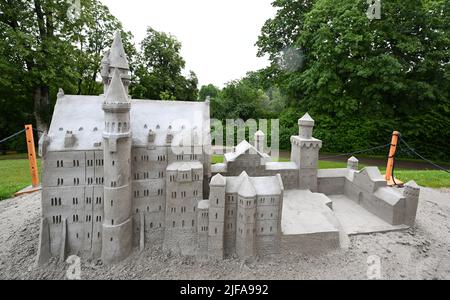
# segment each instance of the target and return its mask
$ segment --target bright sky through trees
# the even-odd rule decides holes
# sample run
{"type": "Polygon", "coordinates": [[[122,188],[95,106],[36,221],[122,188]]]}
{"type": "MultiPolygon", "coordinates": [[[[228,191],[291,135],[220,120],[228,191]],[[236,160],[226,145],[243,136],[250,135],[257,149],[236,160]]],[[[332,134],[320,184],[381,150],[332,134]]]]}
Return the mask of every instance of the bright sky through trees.
{"type": "Polygon", "coordinates": [[[227,82],[244,76],[246,72],[260,69],[268,65],[267,59],[256,57],[257,49],[254,45],[260,33],[261,28],[265,21],[274,16],[276,11],[271,5],[272,0],[148,0],[129,0],[125,1],[111,0],[102,0],[102,2],[110,8],[111,13],[117,17],[123,24],[125,30],[130,30],[134,35],[137,44],[144,38],[146,29],[150,26],[157,30],[173,34],[182,44],[182,55],[186,61],[186,71],[193,70],[199,78],[199,86],[211,83],[221,87],[227,82]]]}

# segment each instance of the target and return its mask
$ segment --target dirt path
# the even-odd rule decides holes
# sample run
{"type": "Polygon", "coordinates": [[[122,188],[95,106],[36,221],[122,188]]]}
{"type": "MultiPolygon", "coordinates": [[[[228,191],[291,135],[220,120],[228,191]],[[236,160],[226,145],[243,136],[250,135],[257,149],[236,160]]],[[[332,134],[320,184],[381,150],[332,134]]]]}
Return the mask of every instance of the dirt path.
{"type": "MultiPolygon", "coordinates": [[[[103,266],[97,261],[82,261],[82,279],[262,279],[367,279],[367,258],[373,255],[380,257],[382,278],[387,279],[450,279],[450,189],[444,190],[423,189],[420,204],[416,228],[405,232],[359,236],[351,238],[351,247],[347,250],[339,250],[311,255],[300,254],[294,249],[284,249],[282,255],[249,262],[243,262],[237,259],[233,259],[222,261],[198,262],[191,258],[184,258],[163,253],[160,248],[149,249],[143,253],[135,252],[129,259],[115,266],[103,266]]],[[[34,263],[38,244],[40,205],[39,193],[31,196],[8,200],[0,202],[0,279],[64,279],[68,265],[54,260],[43,268],[35,268],[34,263]]]]}

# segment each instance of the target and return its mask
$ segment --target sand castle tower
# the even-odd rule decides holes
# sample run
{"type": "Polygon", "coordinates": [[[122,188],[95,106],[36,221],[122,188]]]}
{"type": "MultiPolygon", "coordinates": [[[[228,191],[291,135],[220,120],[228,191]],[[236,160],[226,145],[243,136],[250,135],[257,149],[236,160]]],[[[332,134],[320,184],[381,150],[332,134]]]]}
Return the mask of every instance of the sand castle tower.
{"type": "Polygon", "coordinates": [[[128,95],[129,86],[131,82],[130,70],[129,65],[121,37],[121,32],[117,31],[114,38],[113,43],[110,50],[106,51],[101,63],[101,75],[103,80],[104,88],[104,94],[106,95],[109,87],[111,83],[113,75],[116,69],[119,73],[126,93],[128,95]]]}
{"type": "Polygon", "coordinates": [[[315,122],[307,112],[299,121],[299,136],[293,136],[291,139],[292,146],[291,161],[296,162],[299,167],[299,189],[308,189],[314,192],[318,191],[318,183],[317,179],[318,169],[319,152],[322,146],[322,141],[313,138],[313,130],[315,122]]]}
{"type": "Polygon", "coordinates": [[[104,168],[105,179],[104,192],[104,215],[102,249],[102,260],[106,263],[113,263],[128,257],[132,249],[132,222],[131,181],[131,155],[132,141],[130,125],[130,117],[131,103],[121,79],[120,71],[115,69],[105,97],[103,108],[105,115],[105,131],[103,135],[104,141],[104,159],[105,163],[104,168]]]}

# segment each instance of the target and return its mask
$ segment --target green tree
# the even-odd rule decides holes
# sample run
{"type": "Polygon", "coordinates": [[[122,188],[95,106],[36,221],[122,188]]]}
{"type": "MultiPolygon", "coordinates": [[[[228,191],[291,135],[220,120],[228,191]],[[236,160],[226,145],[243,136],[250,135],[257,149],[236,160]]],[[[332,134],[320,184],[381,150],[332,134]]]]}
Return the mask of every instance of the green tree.
{"type": "Polygon", "coordinates": [[[105,50],[111,46],[115,31],[120,30],[122,33],[122,39],[127,56],[130,63],[131,72],[136,61],[137,52],[132,42],[133,35],[129,32],[124,32],[120,21],[110,13],[108,8],[99,1],[88,1],[83,8],[86,13],[82,14],[84,24],[74,37],[78,49],[77,66],[78,80],[76,94],[90,95],[102,93],[102,84],[97,81],[101,65],[101,61],[105,50]]]}
{"type": "Polygon", "coordinates": [[[385,143],[393,129],[397,129],[422,152],[437,158],[450,158],[449,148],[445,141],[450,139],[449,90],[449,51],[450,47],[449,30],[449,2],[444,0],[382,1],[382,20],[369,20],[366,15],[368,4],[364,1],[353,0],[345,1],[324,0],[308,1],[280,0],[273,3],[280,9],[275,18],[266,22],[258,42],[260,55],[269,54],[274,67],[281,69],[276,82],[289,97],[291,105],[299,111],[309,111],[318,120],[316,134],[326,142],[325,150],[348,151],[385,143]],[[302,55],[302,67],[293,71],[279,68],[284,49],[293,49],[302,55]],[[432,139],[434,145],[432,149],[427,146],[432,139]]]}
{"type": "Polygon", "coordinates": [[[224,87],[219,96],[217,101],[212,102],[212,113],[213,117],[220,120],[233,119],[241,119],[245,120],[252,119],[258,119],[262,117],[262,104],[266,97],[263,91],[254,88],[244,81],[240,81],[236,80],[229,83],[224,87]]]}
{"type": "Polygon", "coordinates": [[[163,32],[159,32],[150,27],[147,30],[147,35],[141,43],[141,49],[135,74],[135,85],[132,91],[133,97],[143,99],[150,99],[161,100],[162,94],[166,98],[175,98],[181,100],[192,101],[196,101],[198,97],[198,80],[194,72],[191,71],[188,77],[183,77],[182,72],[185,67],[185,62],[180,53],[182,45],[176,38],[163,32]]]}
{"type": "Polygon", "coordinates": [[[215,98],[219,95],[220,91],[220,89],[212,84],[208,84],[210,85],[202,86],[199,92],[199,100],[202,101],[206,100],[207,97],[215,98]]]}
{"type": "Polygon", "coordinates": [[[276,16],[272,19],[267,20],[262,28],[261,33],[256,44],[259,48],[258,55],[261,57],[268,54],[272,62],[276,64],[281,57],[284,51],[290,48],[297,40],[299,36],[305,20],[305,14],[311,10],[316,0],[275,0],[271,5],[278,9],[276,16]]]}
{"type": "Polygon", "coordinates": [[[98,0],[81,0],[80,13],[77,18],[71,18],[68,12],[72,5],[70,1],[44,0],[0,0],[0,30],[2,38],[0,42],[4,56],[0,67],[15,76],[3,77],[3,86],[0,95],[0,99],[18,107],[29,102],[22,99],[31,99],[31,108],[23,111],[32,114],[39,129],[47,130],[52,112],[52,104],[55,100],[57,91],[60,86],[70,93],[96,93],[93,82],[97,75],[104,43],[111,39],[113,30],[120,29],[120,24],[98,0]],[[16,96],[9,96],[6,89],[14,87],[16,96]],[[20,81],[21,87],[14,86],[14,81],[20,81]]]}

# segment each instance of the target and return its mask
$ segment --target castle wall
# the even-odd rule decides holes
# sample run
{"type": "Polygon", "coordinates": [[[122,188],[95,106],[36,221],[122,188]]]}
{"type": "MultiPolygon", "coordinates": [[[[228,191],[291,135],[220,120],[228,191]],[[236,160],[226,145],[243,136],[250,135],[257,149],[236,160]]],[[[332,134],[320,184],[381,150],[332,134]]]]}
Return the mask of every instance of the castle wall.
{"type": "Polygon", "coordinates": [[[92,245],[91,250],[93,258],[98,258],[101,256],[102,246],[102,225],[104,218],[104,188],[101,186],[94,186],[93,188],[92,207],[93,205],[92,222],[92,230],[90,236],[92,237],[87,237],[89,243],[90,241],[92,245]]]}
{"type": "Polygon", "coordinates": [[[164,249],[185,255],[195,255],[197,248],[197,210],[198,202],[203,200],[203,168],[198,169],[178,170],[167,170],[166,184],[167,188],[166,193],[166,213],[165,222],[164,249]]]}
{"type": "MultiPolygon", "coordinates": [[[[245,153],[240,156],[234,161],[227,162],[226,173],[222,173],[222,175],[227,176],[239,176],[244,170],[250,177],[258,177],[275,176],[280,174],[283,180],[283,183],[286,189],[297,189],[299,182],[299,169],[283,169],[282,167],[275,169],[267,169],[265,165],[261,164],[261,157],[256,153],[245,153]]],[[[215,174],[211,174],[214,176],[215,174]]]]}
{"type": "Polygon", "coordinates": [[[246,198],[239,196],[238,201],[238,215],[237,222],[236,245],[236,251],[237,255],[241,258],[245,258],[254,257],[256,254],[256,247],[255,243],[256,235],[255,221],[256,215],[256,198],[246,198]]]}
{"type": "Polygon", "coordinates": [[[345,189],[346,179],[345,177],[332,177],[320,176],[319,174],[318,181],[318,192],[327,195],[341,195],[345,193],[345,189]]]}
{"type": "MultiPolygon", "coordinates": [[[[353,181],[346,179],[345,188],[345,195],[363,207],[370,212],[392,225],[399,225],[404,224],[404,215],[405,199],[401,195],[397,195],[396,192],[387,187],[377,187],[377,185],[382,185],[382,183],[374,182],[367,176],[356,176],[360,174],[355,172],[355,177],[353,181]]],[[[361,171],[363,175],[365,171],[361,171]]]]}
{"type": "MultiPolygon", "coordinates": [[[[64,246],[66,253],[98,257],[101,250],[101,220],[103,216],[103,186],[97,184],[101,184],[103,177],[102,166],[95,167],[95,157],[101,156],[95,151],[69,151],[65,152],[48,152],[43,162],[43,166],[46,171],[43,175],[42,208],[42,217],[48,220],[49,228],[49,240],[51,256],[58,256],[64,246]],[[63,220],[67,220],[65,239],[63,241],[63,220]]],[[[98,165],[101,165],[101,158],[98,158],[98,165]]]]}
{"type": "Polygon", "coordinates": [[[270,196],[259,196],[257,199],[256,226],[256,243],[255,245],[257,254],[262,256],[267,255],[276,254],[280,252],[281,222],[280,223],[281,217],[281,200],[279,195],[274,195],[270,196]]]}
{"type": "MultiPolygon", "coordinates": [[[[181,228],[174,231],[168,230],[168,239],[185,241],[173,248],[185,247],[192,254],[197,244],[197,217],[196,206],[199,200],[203,200],[203,181],[205,177],[201,169],[192,172],[190,180],[196,179],[194,184],[188,182],[166,189],[166,170],[171,158],[176,162],[189,162],[191,158],[204,158],[202,154],[177,156],[168,154],[169,146],[149,148],[141,147],[133,147],[131,153],[131,186],[111,188],[111,184],[117,186],[127,182],[115,177],[114,172],[110,172],[104,177],[105,160],[103,151],[48,152],[43,162],[45,171],[43,175],[43,215],[49,222],[50,251],[52,256],[59,256],[62,246],[62,221],[67,218],[67,227],[65,252],[97,258],[101,257],[103,238],[103,222],[109,225],[109,236],[113,237],[115,232],[129,232],[128,227],[131,222],[133,240],[133,245],[138,246],[141,227],[139,214],[144,212],[145,218],[144,234],[146,246],[163,244],[167,224],[174,221],[178,222],[181,228]],[[166,219],[166,197],[173,192],[186,192],[186,201],[177,205],[178,213],[182,207],[186,207],[186,213],[166,219]],[[126,223],[127,228],[121,229],[114,228],[114,224],[126,223]],[[125,201],[119,201],[126,198],[130,193],[132,201],[131,206],[125,201]],[[129,222],[127,217],[129,210],[133,215],[133,221],[129,222]],[[104,210],[109,217],[105,218],[104,210]],[[183,230],[182,224],[184,220],[185,226],[183,230]],[[105,193],[103,185],[107,186],[105,193]],[[61,197],[61,206],[58,204],[61,197]]],[[[120,170],[128,170],[128,161],[122,162],[116,154],[108,152],[106,160],[120,170]]],[[[120,140],[115,149],[121,151],[120,140]]]]}
{"type": "Polygon", "coordinates": [[[204,203],[199,203],[197,223],[198,240],[197,245],[198,245],[197,252],[197,256],[201,259],[206,259],[208,256],[208,245],[209,223],[209,201],[203,201],[204,203]]]}
{"type": "Polygon", "coordinates": [[[404,224],[411,226],[411,227],[415,225],[418,207],[420,194],[420,188],[415,182],[411,181],[411,182],[406,183],[405,188],[403,193],[405,198],[404,219],[404,224]]]}
{"type": "Polygon", "coordinates": [[[286,169],[282,169],[278,170],[267,170],[261,175],[259,175],[259,177],[266,176],[272,176],[281,175],[285,189],[289,190],[298,188],[299,176],[299,172],[296,168],[296,170],[286,169]]]}
{"type": "Polygon", "coordinates": [[[224,240],[224,257],[230,257],[234,255],[236,251],[236,236],[237,226],[238,204],[238,197],[237,192],[233,194],[226,194],[225,198],[226,200],[225,209],[224,240]]]}
{"type": "Polygon", "coordinates": [[[260,176],[264,176],[265,170],[265,166],[261,164],[261,157],[256,153],[245,153],[236,158],[236,160],[227,162],[227,176],[236,176],[240,175],[245,170],[249,176],[254,177],[260,176]]]}
{"type": "Polygon", "coordinates": [[[211,186],[210,192],[209,203],[209,223],[208,246],[208,250],[209,256],[218,259],[224,259],[224,245],[225,223],[225,186],[211,186]]]}

